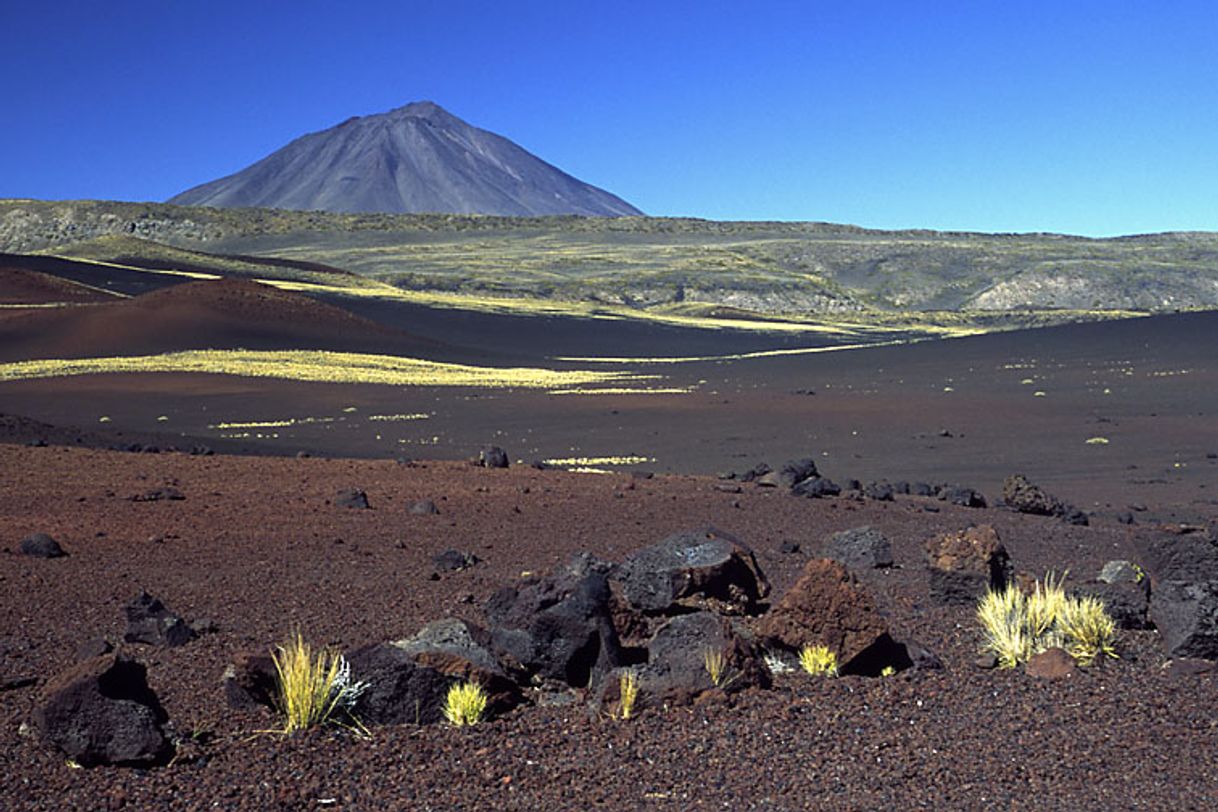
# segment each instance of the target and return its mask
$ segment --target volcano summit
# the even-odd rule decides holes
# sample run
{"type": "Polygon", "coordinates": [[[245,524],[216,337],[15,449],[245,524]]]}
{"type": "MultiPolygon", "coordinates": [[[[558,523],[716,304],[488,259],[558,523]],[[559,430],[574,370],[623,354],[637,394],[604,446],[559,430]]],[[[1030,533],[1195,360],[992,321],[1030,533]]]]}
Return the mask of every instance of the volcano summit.
{"type": "Polygon", "coordinates": [[[354,213],[375,212],[406,213],[422,212],[524,216],[571,214],[589,216],[622,216],[642,214],[639,210],[614,195],[572,177],[497,134],[471,126],[430,101],[412,103],[383,114],[352,118],[330,129],[306,135],[235,174],[194,187],[172,198],[169,203],[228,208],[257,207],[354,213]]]}

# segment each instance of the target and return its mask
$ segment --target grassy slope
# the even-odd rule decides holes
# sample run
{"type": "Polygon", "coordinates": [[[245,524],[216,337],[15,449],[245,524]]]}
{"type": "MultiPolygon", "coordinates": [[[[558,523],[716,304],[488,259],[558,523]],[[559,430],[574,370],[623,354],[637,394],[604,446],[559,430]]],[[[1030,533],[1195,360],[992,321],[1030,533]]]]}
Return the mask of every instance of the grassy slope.
{"type": "Polygon", "coordinates": [[[1043,234],[999,235],[913,231],[884,232],[819,223],[739,223],[660,218],[514,218],[444,215],[346,215],[283,211],[199,209],[154,204],[0,201],[0,250],[37,250],[149,267],[215,268],[217,272],[346,287],[356,282],[314,270],[274,268],[255,261],[183,253],[182,248],[222,254],[262,255],[328,265],[461,307],[509,297],[547,307],[601,308],[655,318],[758,317],[906,326],[927,323],[962,329],[1093,318],[1092,310],[1152,310],[1218,306],[1218,234],[1179,233],[1101,240],[1043,234]]]}

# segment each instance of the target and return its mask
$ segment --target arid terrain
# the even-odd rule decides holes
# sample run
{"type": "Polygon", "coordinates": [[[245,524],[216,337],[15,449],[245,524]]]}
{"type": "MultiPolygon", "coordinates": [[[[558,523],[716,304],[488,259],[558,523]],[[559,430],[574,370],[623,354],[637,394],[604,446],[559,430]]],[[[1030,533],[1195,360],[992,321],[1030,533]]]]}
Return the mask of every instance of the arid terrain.
{"type": "MultiPolygon", "coordinates": [[[[1107,561],[1129,560],[1144,568],[1153,590],[1178,578],[1173,550],[1213,551],[1218,526],[1218,312],[1171,313],[948,338],[913,329],[851,333],[452,307],[221,279],[141,272],[129,264],[9,256],[0,266],[0,620],[0,796],[6,809],[918,809],[1216,809],[1214,674],[1202,659],[1176,656],[1154,628],[1120,629],[1113,657],[1053,678],[977,665],[982,639],[973,604],[939,601],[927,561],[927,540],[989,524],[1023,577],[1065,572],[1068,587],[1091,586],[1107,561]],[[847,668],[836,680],[783,671],[762,685],[699,691],[689,702],[642,697],[634,718],[617,719],[592,676],[576,688],[527,684],[517,705],[470,729],[407,722],[370,726],[366,737],[336,725],[285,737],[269,708],[231,708],[221,678],[243,652],[268,652],[295,633],[344,652],[410,636],[447,616],[495,628],[496,592],[545,588],[582,551],[616,565],[676,532],[713,525],[748,545],[772,590],[729,621],[743,639],[763,638],[766,619],[837,532],[869,525],[891,541],[893,567],[851,570],[892,639],[911,654],[886,677],[847,668]],[[176,754],[159,766],[79,768],[43,739],[33,718],[60,675],[104,649],[103,640],[145,665],[176,754]],[[125,608],[145,590],[201,632],[182,646],[124,642],[125,608]],[[1005,479],[1019,473],[1084,513],[1086,525],[1000,506],[1005,479]],[[843,489],[839,495],[805,499],[748,472],[806,457],[843,489]],[[23,538],[48,533],[68,555],[44,559],[20,553],[23,538]],[[486,446],[502,446],[513,465],[505,470],[470,464],[486,446]],[[950,484],[980,491],[987,507],[954,505],[950,484]],[[363,490],[368,509],[340,506],[341,493],[363,490]],[[437,555],[459,551],[462,565],[448,568],[437,555]]],[[[621,639],[645,639],[664,618],[613,617],[621,639]]]]}

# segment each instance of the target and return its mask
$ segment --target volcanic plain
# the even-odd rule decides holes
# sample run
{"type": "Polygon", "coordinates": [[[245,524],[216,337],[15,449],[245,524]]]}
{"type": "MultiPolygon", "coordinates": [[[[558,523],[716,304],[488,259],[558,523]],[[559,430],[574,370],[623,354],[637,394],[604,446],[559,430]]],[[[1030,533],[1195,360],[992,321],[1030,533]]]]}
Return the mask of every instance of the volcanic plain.
{"type": "MultiPolygon", "coordinates": [[[[1017,574],[1091,585],[1109,560],[1135,561],[1156,589],[1173,545],[1209,550],[1218,539],[1218,313],[1184,312],[971,335],[894,325],[882,331],[624,318],[601,314],[464,308],[390,297],[333,292],[333,269],[298,266],[275,286],[207,269],[6,255],[0,265],[0,639],[0,795],[9,809],[879,809],[1209,809],[1218,805],[1214,677],[1207,660],[1173,655],[1155,628],[1121,628],[1113,657],[1053,678],[984,666],[974,604],[937,600],[926,542],[974,526],[992,526],[1017,574]],[[222,680],[247,652],[269,653],[295,633],[344,653],[407,637],[445,617],[489,627],[504,588],[526,591],[581,566],[608,570],[677,532],[715,527],[747,545],[771,589],[729,620],[748,639],[839,531],[871,526],[891,543],[892,565],[852,573],[894,645],[911,654],[885,677],[859,669],[828,680],[778,668],[761,684],[689,692],[680,699],[641,696],[637,713],[624,720],[589,674],[560,690],[542,679],[524,680],[519,701],[472,728],[408,722],[282,734],[273,708],[232,706],[222,680]],[[142,665],[174,754],[146,766],[81,766],[43,736],[36,717],[61,676],[112,645],[142,665]],[[197,631],[184,646],[124,641],[128,606],[146,591],[197,631]],[[1079,510],[1086,524],[1018,512],[1000,503],[1006,479],[1018,473],[1079,510]],[[808,459],[840,492],[807,499],[763,472],[808,459]],[[49,534],[67,555],[47,559],[20,553],[23,538],[49,534]],[[507,452],[508,469],[474,464],[493,445],[507,452]],[[345,506],[361,490],[368,506],[345,506]]],[[[651,616],[614,632],[644,642],[666,618],[651,616]]]]}

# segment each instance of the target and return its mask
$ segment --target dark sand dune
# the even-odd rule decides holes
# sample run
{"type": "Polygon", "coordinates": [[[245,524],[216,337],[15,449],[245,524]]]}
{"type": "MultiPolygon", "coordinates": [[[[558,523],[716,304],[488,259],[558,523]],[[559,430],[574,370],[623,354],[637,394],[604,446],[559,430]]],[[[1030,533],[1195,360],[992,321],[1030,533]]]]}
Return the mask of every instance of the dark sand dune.
{"type": "Polygon", "coordinates": [[[75,358],[148,354],[187,349],[317,349],[394,354],[443,353],[441,344],[376,324],[330,304],[246,280],[224,279],[184,283],[127,300],[81,308],[16,312],[0,316],[0,360],[10,361],[37,358],[75,358]]]}
{"type": "Polygon", "coordinates": [[[59,303],[76,303],[113,302],[115,297],[103,291],[50,274],[24,268],[17,264],[7,262],[4,256],[0,256],[0,305],[39,305],[59,303]]]}

